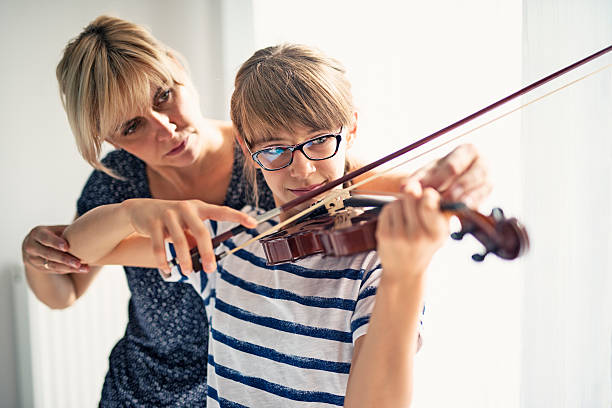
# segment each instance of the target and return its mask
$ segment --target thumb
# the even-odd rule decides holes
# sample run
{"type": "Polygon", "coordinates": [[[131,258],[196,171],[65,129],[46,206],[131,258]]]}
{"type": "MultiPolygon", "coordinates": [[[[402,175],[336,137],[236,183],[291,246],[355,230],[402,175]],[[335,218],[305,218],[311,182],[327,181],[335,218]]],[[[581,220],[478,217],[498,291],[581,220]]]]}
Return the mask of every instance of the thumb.
{"type": "Polygon", "coordinates": [[[408,193],[413,195],[417,197],[421,196],[423,192],[423,189],[421,184],[417,179],[411,178],[407,178],[400,188],[400,192],[404,193],[408,193]]]}

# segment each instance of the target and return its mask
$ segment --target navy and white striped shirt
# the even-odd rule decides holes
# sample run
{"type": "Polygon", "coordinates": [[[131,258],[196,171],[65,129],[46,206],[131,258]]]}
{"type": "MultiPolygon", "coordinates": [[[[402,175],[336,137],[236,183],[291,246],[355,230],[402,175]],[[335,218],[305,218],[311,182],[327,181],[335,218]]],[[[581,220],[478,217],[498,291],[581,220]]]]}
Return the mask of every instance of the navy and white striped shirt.
{"type": "MultiPolygon", "coordinates": [[[[204,300],[210,328],[208,362],[208,407],[285,407],[342,406],[344,398],[355,340],[367,332],[370,315],[373,309],[376,290],[381,274],[379,259],[374,251],[345,257],[314,256],[289,264],[267,266],[261,245],[257,241],[222,260],[214,274],[196,273],[185,276],[175,267],[169,280],[191,283],[204,300]]],[[[253,230],[227,242],[216,250],[230,249],[253,237],[257,232],[253,230]]],[[[206,222],[214,236],[232,227],[229,223],[212,222],[206,222]]],[[[270,227],[271,223],[264,223],[256,229],[262,231],[270,227]]]]}

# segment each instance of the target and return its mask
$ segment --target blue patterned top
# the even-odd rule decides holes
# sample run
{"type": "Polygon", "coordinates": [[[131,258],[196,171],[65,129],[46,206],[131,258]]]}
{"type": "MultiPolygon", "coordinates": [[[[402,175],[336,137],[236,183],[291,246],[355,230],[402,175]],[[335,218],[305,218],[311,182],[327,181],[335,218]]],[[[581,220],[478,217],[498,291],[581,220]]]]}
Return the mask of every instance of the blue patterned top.
{"type": "MultiPolygon", "coordinates": [[[[113,349],[109,358],[109,370],[106,376],[100,403],[100,407],[206,407],[206,381],[208,342],[208,330],[207,319],[201,297],[187,285],[172,285],[164,282],[156,269],[124,267],[131,296],[128,309],[128,321],[125,333],[113,349]]],[[[145,162],[122,150],[117,150],[107,154],[102,163],[126,179],[122,180],[113,178],[101,171],[94,171],[87,182],[77,203],[77,210],[80,215],[97,206],[120,202],[132,198],[151,198],[145,162]]],[[[237,146],[230,184],[224,204],[237,209],[243,208],[247,202],[249,188],[242,172],[244,157],[237,146]]],[[[259,206],[265,209],[274,208],[273,197],[260,176],[259,184],[259,206]]]]}

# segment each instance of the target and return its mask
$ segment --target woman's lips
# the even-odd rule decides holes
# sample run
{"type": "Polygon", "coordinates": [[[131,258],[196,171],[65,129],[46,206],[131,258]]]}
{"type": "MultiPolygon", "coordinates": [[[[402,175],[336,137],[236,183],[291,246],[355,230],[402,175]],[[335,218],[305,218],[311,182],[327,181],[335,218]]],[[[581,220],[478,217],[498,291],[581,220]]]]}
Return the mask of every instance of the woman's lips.
{"type": "Polygon", "coordinates": [[[176,155],[180,153],[185,149],[186,145],[186,140],[184,140],[177,146],[171,150],[165,155],[168,156],[172,156],[176,155]]]}
{"type": "Polygon", "coordinates": [[[325,183],[321,183],[313,185],[310,186],[293,189],[288,189],[293,193],[299,196],[304,195],[319,187],[320,187],[325,183]]]}

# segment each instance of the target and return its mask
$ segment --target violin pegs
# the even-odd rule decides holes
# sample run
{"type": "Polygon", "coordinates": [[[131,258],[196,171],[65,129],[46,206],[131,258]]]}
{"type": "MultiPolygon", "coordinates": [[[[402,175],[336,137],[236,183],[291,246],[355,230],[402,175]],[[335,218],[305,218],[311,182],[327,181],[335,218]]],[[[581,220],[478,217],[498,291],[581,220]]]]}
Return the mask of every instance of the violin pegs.
{"type": "Polygon", "coordinates": [[[482,262],[485,258],[489,251],[486,251],[482,254],[474,254],[472,255],[472,259],[477,262],[482,262]]]}
{"type": "Polygon", "coordinates": [[[470,231],[461,230],[460,231],[451,233],[451,238],[455,240],[462,240],[462,238],[470,231]]]}
{"type": "Polygon", "coordinates": [[[491,217],[496,221],[500,221],[505,219],[505,216],[503,211],[501,208],[495,207],[497,208],[493,208],[491,212],[491,217]]]}

